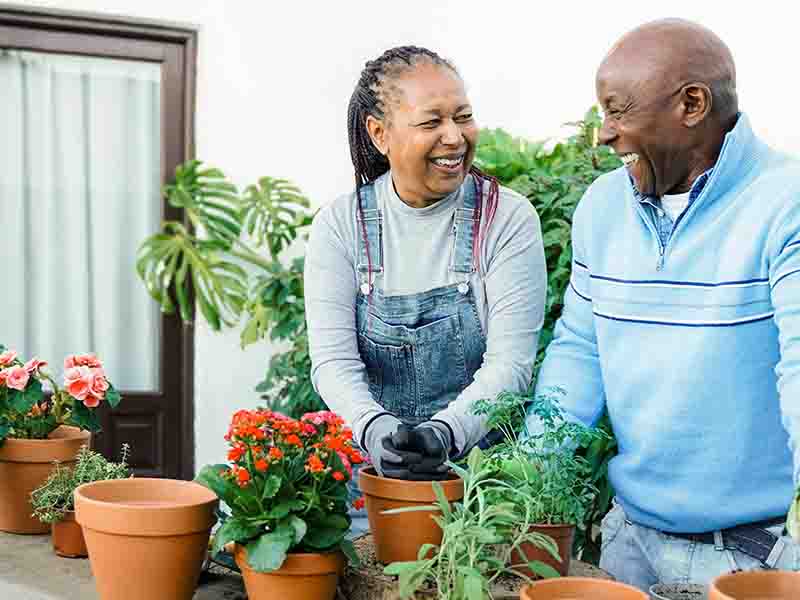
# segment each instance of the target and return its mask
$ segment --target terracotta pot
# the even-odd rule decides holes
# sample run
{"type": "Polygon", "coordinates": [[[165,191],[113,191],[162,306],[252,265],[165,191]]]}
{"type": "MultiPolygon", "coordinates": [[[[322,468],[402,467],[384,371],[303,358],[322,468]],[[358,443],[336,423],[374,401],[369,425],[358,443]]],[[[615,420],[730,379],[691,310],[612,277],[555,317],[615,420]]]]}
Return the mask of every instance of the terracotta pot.
{"type": "Polygon", "coordinates": [[[68,511],[61,520],[52,524],[52,542],[55,553],[61,557],[72,558],[84,558],[88,556],[86,545],[81,526],[76,522],[74,511],[68,511]]]}
{"type": "Polygon", "coordinates": [[[282,598],[297,600],[331,600],[335,599],[338,578],[343,571],[345,563],[343,555],[339,552],[325,553],[306,553],[288,554],[284,564],[275,571],[263,573],[253,570],[247,562],[246,547],[236,544],[234,556],[243,577],[247,594],[249,600],[270,600],[282,598]]]}
{"type": "Polygon", "coordinates": [[[77,522],[82,526],[97,590],[101,600],[190,600],[193,596],[206,552],[211,528],[216,521],[214,512],[218,502],[216,495],[206,487],[193,482],[164,479],[133,478],[93,482],[78,487],[74,493],[77,522]]]}
{"type": "Polygon", "coordinates": [[[780,571],[748,571],[728,574],[718,577],[712,582],[709,592],[709,600],[795,600],[800,597],[800,572],[780,571]]]}
{"type": "Polygon", "coordinates": [[[62,426],[50,434],[49,439],[36,440],[9,438],[0,447],[0,531],[23,534],[41,534],[50,532],[50,524],[44,523],[32,516],[33,508],[30,502],[30,493],[43,484],[54,468],[53,461],[59,461],[63,466],[71,467],[81,446],[90,444],[90,433],[74,427],[62,426]]]}
{"type": "MultiPolygon", "coordinates": [[[[392,562],[417,560],[419,548],[424,544],[440,544],[442,539],[442,530],[431,517],[439,512],[433,510],[387,515],[381,513],[391,509],[435,504],[436,498],[431,482],[409,481],[380,477],[375,472],[374,468],[360,469],[359,485],[365,499],[369,523],[375,544],[377,557],[380,562],[387,564],[392,562]]],[[[451,502],[464,498],[463,481],[453,474],[451,479],[439,482],[447,499],[451,502]]]]}
{"type": "MultiPolygon", "coordinates": [[[[549,535],[556,543],[561,561],[556,560],[549,552],[531,543],[521,544],[520,548],[524,551],[527,561],[540,561],[556,569],[561,576],[566,576],[569,570],[575,531],[575,525],[559,524],[550,525],[549,524],[533,525],[528,531],[549,535]]],[[[522,564],[526,562],[524,558],[518,551],[513,551],[512,556],[512,564],[522,564]]],[[[534,579],[539,578],[532,570],[526,567],[518,567],[517,570],[534,579]]]]}
{"type": "Polygon", "coordinates": [[[520,595],[521,600],[649,600],[647,594],[631,586],[616,582],[598,579],[577,577],[564,577],[537,581],[522,588],[520,595]]]}

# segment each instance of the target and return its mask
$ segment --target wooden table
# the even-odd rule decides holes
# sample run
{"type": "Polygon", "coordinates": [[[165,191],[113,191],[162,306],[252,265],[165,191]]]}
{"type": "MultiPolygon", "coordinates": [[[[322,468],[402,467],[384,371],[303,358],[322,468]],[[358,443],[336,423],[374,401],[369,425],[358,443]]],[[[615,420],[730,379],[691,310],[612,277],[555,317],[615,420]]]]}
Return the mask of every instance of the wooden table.
{"type": "MultiPolygon", "coordinates": [[[[398,600],[396,578],[383,574],[384,564],[378,563],[371,534],[367,534],[358,538],[354,542],[362,564],[359,568],[347,567],[344,576],[340,579],[338,600],[398,600]]],[[[511,576],[502,576],[495,582],[492,593],[495,600],[519,600],[519,589],[526,583],[522,579],[511,576]]],[[[569,576],[574,576],[612,579],[607,573],[592,565],[573,559],[570,564],[569,576]]],[[[414,597],[418,600],[432,600],[436,598],[435,593],[421,593],[414,597]]]]}

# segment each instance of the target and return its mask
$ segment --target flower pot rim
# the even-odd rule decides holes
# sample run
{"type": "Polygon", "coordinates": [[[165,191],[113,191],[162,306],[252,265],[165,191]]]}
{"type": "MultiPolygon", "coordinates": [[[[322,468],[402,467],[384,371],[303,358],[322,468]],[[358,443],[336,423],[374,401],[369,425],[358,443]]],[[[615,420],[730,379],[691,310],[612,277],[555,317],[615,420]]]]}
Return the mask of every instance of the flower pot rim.
{"type": "MultiPolygon", "coordinates": [[[[732,573],[728,573],[718,576],[711,582],[709,590],[709,595],[716,594],[720,600],[734,600],[736,596],[732,596],[733,591],[727,586],[736,585],[730,581],[747,581],[771,579],[772,580],[780,579],[789,580],[793,583],[800,585],[800,571],[778,570],[765,570],[763,571],[743,571],[732,573]]],[[[758,586],[760,590],[762,586],[758,586]]]]}
{"type": "Polygon", "coordinates": [[[261,572],[251,567],[246,561],[247,552],[245,545],[236,543],[234,549],[234,556],[240,569],[266,575],[275,574],[300,576],[304,575],[341,573],[346,565],[345,555],[339,550],[333,550],[329,552],[310,553],[306,552],[288,552],[282,565],[273,571],[261,572]],[[243,564],[239,564],[239,559],[243,560],[243,564]],[[312,564],[317,568],[311,568],[312,564]]]}
{"type": "Polygon", "coordinates": [[[102,480],[81,484],[73,492],[77,502],[77,496],[80,495],[81,501],[88,504],[107,507],[112,506],[137,511],[155,511],[160,509],[183,508],[197,507],[219,499],[213,491],[198,483],[189,481],[159,478],[133,477],[122,478],[124,479],[102,480]],[[179,485],[186,484],[190,486],[197,486],[199,494],[202,490],[208,493],[206,498],[190,502],[174,502],[161,499],[159,504],[145,504],[134,502],[115,502],[95,499],[85,494],[95,487],[106,487],[132,485],[125,483],[130,481],[143,482],[158,482],[163,485],[179,485]]]}
{"type": "Polygon", "coordinates": [[[38,464],[58,462],[74,462],[77,449],[82,445],[88,444],[92,434],[88,431],[71,426],[62,425],[50,433],[50,437],[43,439],[33,439],[8,437],[0,446],[0,462],[34,463],[38,464]],[[60,434],[53,437],[56,433],[60,434]]]}
{"type": "Polygon", "coordinates": [[[593,587],[597,586],[617,589],[621,592],[624,591],[630,594],[637,594],[641,600],[649,600],[648,594],[627,584],[615,581],[603,579],[587,577],[577,577],[569,576],[565,577],[539,580],[533,583],[524,585],[520,592],[520,597],[524,600],[538,600],[529,592],[533,589],[540,589],[548,587],[555,587],[565,582],[567,583],[586,584],[593,587]]]}
{"type": "Polygon", "coordinates": [[[564,528],[566,529],[571,528],[576,528],[576,524],[562,523],[555,523],[551,524],[543,523],[531,523],[530,527],[541,528],[549,528],[553,529],[564,528]]]}
{"type": "MultiPolygon", "coordinates": [[[[365,495],[389,499],[428,503],[436,502],[436,496],[433,490],[432,481],[411,481],[384,477],[377,475],[373,466],[359,470],[359,487],[365,495]]],[[[463,486],[463,480],[451,470],[449,479],[438,482],[441,486],[445,496],[449,501],[455,501],[461,499],[464,493],[463,486]]]]}

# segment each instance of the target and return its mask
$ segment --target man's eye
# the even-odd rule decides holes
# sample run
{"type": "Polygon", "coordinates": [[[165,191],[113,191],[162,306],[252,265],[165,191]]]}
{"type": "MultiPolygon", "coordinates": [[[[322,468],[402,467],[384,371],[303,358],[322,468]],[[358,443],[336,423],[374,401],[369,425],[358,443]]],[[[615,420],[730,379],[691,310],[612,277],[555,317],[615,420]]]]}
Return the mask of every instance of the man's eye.
{"type": "Polygon", "coordinates": [[[433,119],[435,120],[431,120],[421,123],[421,126],[425,128],[435,128],[439,126],[440,120],[438,119],[433,119]]]}
{"type": "Polygon", "coordinates": [[[473,113],[465,113],[467,114],[462,114],[455,117],[455,121],[461,123],[463,123],[471,121],[473,117],[473,113]]]}

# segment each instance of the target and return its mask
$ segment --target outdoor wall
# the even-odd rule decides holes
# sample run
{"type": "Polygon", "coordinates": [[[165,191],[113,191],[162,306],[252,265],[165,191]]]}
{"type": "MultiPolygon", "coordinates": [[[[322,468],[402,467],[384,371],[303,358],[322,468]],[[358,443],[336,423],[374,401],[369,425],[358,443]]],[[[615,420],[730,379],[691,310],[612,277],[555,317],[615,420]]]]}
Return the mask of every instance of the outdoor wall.
{"type": "MultiPolygon", "coordinates": [[[[345,119],[347,102],[363,63],[388,47],[403,44],[425,45],[454,60],[466,80],[477,119],[484,126],[504,128],[516,134],[539,138],[558,134],[561,123],[579,119],[594,100],[594,71],[613,41],[628,29],[653,18],[679,16],[696,20],[714,29],[730,46],[737,62],[741,108],[749,113],[756,131],[777,147],[800,155],[800,127],[797,116],[800,81],[796,75],[797,17],[800,10],[765,1],[735,7],[729,1],[652,3],[555,1],[551,2],[420,0],[353,2],[253,2],[241,0],[45,0],[23,4],[181,22],[200,26],[196,145],[198,158],[224,169],[239,185],[251,182],[263,174],[294,179],[318,206],[351,189],[353,179],[347,145],[345,119]]],[[[240,351],[237,330],[215,335],[199,322],[195,334],[196,465],[225,460],[223,435],[233,410],[257,405],[258,399],[252,388],[263,377],[272,349],[265,342],[240,351]]]]}

